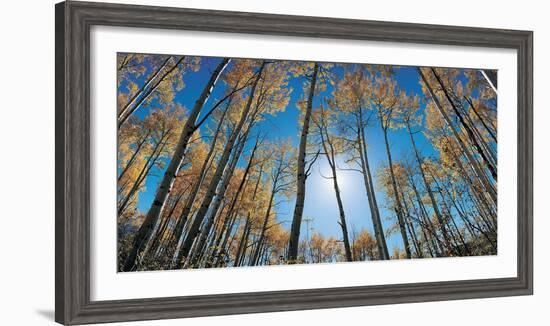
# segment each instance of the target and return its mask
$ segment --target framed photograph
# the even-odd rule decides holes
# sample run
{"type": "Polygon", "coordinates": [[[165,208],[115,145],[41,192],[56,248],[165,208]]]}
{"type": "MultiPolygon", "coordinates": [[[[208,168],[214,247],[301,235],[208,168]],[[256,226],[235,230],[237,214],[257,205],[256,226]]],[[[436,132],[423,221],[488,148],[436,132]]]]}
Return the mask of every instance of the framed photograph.
{"type": "Polygon", "coordinates": [[[533,293],[532,202],[532,126],[533,32],[446,26],[66,1],[56,5],[56,322],[67,324],[125,321],[520,295],[533,293]]]}

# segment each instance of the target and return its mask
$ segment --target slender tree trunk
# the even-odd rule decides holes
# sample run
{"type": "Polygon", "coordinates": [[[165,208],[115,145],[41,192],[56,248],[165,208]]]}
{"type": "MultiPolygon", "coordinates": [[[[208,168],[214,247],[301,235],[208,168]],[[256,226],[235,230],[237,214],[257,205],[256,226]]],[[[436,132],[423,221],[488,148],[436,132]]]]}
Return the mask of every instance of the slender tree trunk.
{"type": "MultiPolygon", "coordinates": [[[[221,198],[225,197],[225,193],[230,180],[245,143],[248,137],[244,136],[238,150],[233,157],[226,175],[222,181],[221,188],[217,193],[217,198],[219,198],[210,208],[211,211],[202,232],[200,234],[195,254],[201,255],[208,236],[209,235],[221,202],[221,198]]],[[[255,153],[258,146],[258,140],[257,140],[252,151],[246,168],[243,174],[243,176],[236,192],[235,198],[237,198],[243,187],[253,163],[255,153]]]]}
{"type": "MultiPolygon", "coordinates": [[[[223,226],[223,222],[221,218],[218,218],[215,223],[213,230],[207,244],[207,249],[204,255],[204,259],[206,259],[210,263],[211,267],[215,267],[214,263],[216,258],[216,254],[217,248],[215,247],[215,243],[219,235],[222,231],[223,226]]],[[[224,214],[225,216],[224,220],[227,220],[229,214],[233,214],[229,208],[228,211],[224,214]]]]}
{"type": "Polygon", "coordinates": [[[366,140],[363,123],[363,115],[362,108],[359,108],[358,135],[358,144],[359,146],[358,151],[360,155],[361,165],[362,172],[370,209],[376,241],[377,241],[378,254],[380,260],[389,260],[390,258],[389,252],[387,246],[383,227],[377,203],[376,194],[374,190],[368,155],[366,140]]]}
{"type": "Polygon", "coordinates": [[[497,180],[497,176],[496,167],[492,165],[479,143],[470,127],[466,122],[456,106],[449,93],[447,89],[433,67],[430,69],[441,87],[444,94],[454,111],[456,116],[458,117],[462,125],[466,131],[469,138],[480,155],[488,168],[494,180],[497,180]]]}
{"type": "MultiPolygon", "coordinates": [[[[248,138],[250,128],[248,128],[237,143],[236,148],[227,167],[224,171],[221,179],[217,186],[215,195],[210,205],[204,218],[207,222],[199,239],[199,250],[202,250],[203,241],[205,240],[205,236],[209,233],[215,217],[223,200],[237,164],[241,156],[248,138]]],[[[250,158],[252,159],[257,146],[257,142],[250,158]]],[[[243,182],[247,179],[244,177],[243,182]]],[[[251,164],[251,159],[248,163],[251,164]]]]}
{"type": "Polygon", "coordinates": [[[257,266],[261,256],[263,253],[265,249],[265,238],[262,239],[258,239],[254,250],[249,261],[249,265],[252,266],[257,266]],[[257,252],[259,254],[254,254],[257,252]]]}
{"type": "Polygon", "coordinates": [[[447,231],[445,227],[445,223],[441,214],[437,203],[429,182],[428,181],[424,170],[423,163],[423,159],[421,158],[414,139],[409,123],[407,121],[407,130],[409,134],[411,142],[413,146],[413,150],[418,164],[422,179],[424,183],[426,190],[427,191],[435,214],[438,221],[442,227],[442,233],[445,244],[448,249],[452,248],[450,244],[449,237],[447,231]]]}
{"type": "Polygon", "coordinates": [[[241,236],[235,257],[234,264],[235,268],[241,265],[242,257],[245,253],[249,235],[251,222],[250,220],[250,216],[248,216],[245,224],[243,227],[242,235],[241,236]]]}
{"type": "Polygon", "coordinates": [[[225,209],[227,203],[224,201],[219,210],[219,214],[214,215],[211,219],[205,221],[193,246],[187,261],[186,264],[195,266],[197,268],[204,266],[202,260],[208,257],[207,252],[209,248],[204,246],[206,246],[209,238],[211,238],[213,234],[212,229],[215,228],[214,223],[218,221],[221,217],[220,216],[225,209]]]}
{"type": "Polygon", "coordinates": [[[236,205],[240,197],[242,202],[243,197],[246,192],[246,188],[248,184],[250,177],[250,173],[245,180],[241,191],[238,192],[233,198],[228,210],[224,217],[222,221],[221,217],[216,224],[216,226],[214,234],[210,243],[210,247],[213,248],[210,253],[211,259],[216,266],[216,261],[220,250],[219,246],[223,236],[238,214],[238,210],[236,210],[236,205]]]}
{"type": "MultiPolygon", "coordinates": [[[[165,61],[161,64],[155,72],[149,76],[149,77],[139,90],[132,96],[120,111],[118,114],[119,121],[126,113],[129,107],[137,100],[139,96],[143,94],[147,88],[160,73],[168,64],[172,56],[168,56],[165,61]]],[[[119,71],[121,70],[120,68],[119,71]]]]}
{"type": "Polygon", "coordinates": [[[335,157],[334,153],[334,149],[324,120],[321,117],[321,121],[317,122],[318,123],[321,140],[325,156],[326,157],[332,172],[333,187],[334,189],[338,207],[339,211],[339,217],[340,219],[339,224],[342,230],[345,253],[347,261],[353,261],[346,221],[344,209],[337,178],[335,157]]]}
{"type": "Polygon", "coordinates": [[[464,212],[459,206],[457,202],[457,198],[452,196],[450,193],[447,189],[442,189],[445,193],[452,205],[454,207],[465,226],[471,237],[473,238],[477,237],[477,235],[475,231],[475,228],[464,212]]]}
{"type": "Polygon", "coordinates": [[[178,194],[170,210],[165,217],[160,219],[159,225],[148,243],[145,248],[142,255],[146,257],[149,251],[155,252],[157,248],[160,244],[165,234],[167,227],[175,209],[178,204],[183,196],[183,191],[179,194],[178,194]]]}
{"type": "Polygon", "coordinates": [[[139,141],[134,152],[128,161],[126,165],[120,173],[117,179],[117,182],[119,182],[131,166],[132,166],[136,159],[143,146],[148,139],[150,134],[149,130],[146,135],[139,141]]]}
{"type": "Polygon", "coordinates": [[[471,254],[471,251],[469,247],[461,233],[455,221],[451,212],[451,208],[447,205],[443,191],[444,191],[442,186],[434,179],[439,189],[439,194],[441,198],[443,204],[449,218],[449,220],[456,230],[457,234],[458,237],[463,247],[467,254],[471,254]]]}
{"type": "Polygon", "coordinates": [[[171,57],[169,57],[154,75],[143,86],[127,104],[124,108],[119,114],[118,119],[118,127],[120,128],[127,120],[141,105],[158,87],[182,62],[185,58],[185,56],[181,56],[174,66],[163,74],[154,85],[147,89],[147,86],[157,77],[160,72],[166,65],[171,57]]]}
{"type": "Polygon", "coordinates": [[[495,143],[497,143],[497,139],[496,135],[493,131],[487,124],[485,121],[485,120],[479,113],[473,104],[473,103],[470,98],[466,97],[465,98],[474,113],[485,129],[491,137],[495,143]]]}
{"type": "Polygon", "coordinates": [[[424,223],[428,226],[428,230],[432,236],[432,241],[436,241],[433,243],[436,256],[439,257],[441,256],[442,252],[445,252],[445,246],[441,243],[439,239],[435,228],[431,220],[423,203],[419,192],[411,175],[409,177],[410,184],[414,192],[424,223]]]}
{"type": "Polygon", "coordinates": [[[198,178],[194,184],[193,188],[190,192],[185,204],[179,217],[173,232],[172,241],[175,245],[173,262],[177,261],[179,249],[179,243],[182,236],[183,230],[186,223],[187,222],[194,203],[206,175],[213,156],[216,150],[217,141],[227,113],[232,102],[232,98],[229,98],[227,105],[221,116],[216,128],[209,150],[203,162],[198,178]]]}
{"type": "Polygon", "coordinates": [[[121,62],[119,66],[118,67],[118,71],[121,71],[126,67],[130,60],[132,56],[133,55],[127,54],[126,54],[124,58],[121,62]]]}
{"type": "Polygon", "coordinates": [[[287,255],[287,259],[289,263],[296,263],[298,252],[300,231],[304,205],[307,174],[306,176],[305,166],[307,139],[309,131],[309,126],[312,112],[313,100],[319,67],[315,62],[310,84],[310,88],[308,96],[308,100],[304,117],[299,147],[297,175],[297,187],[296,200],[289,240],[289,247],[287,255]]]}
{"type": "Polygon", "coordinates": [[[218,164],[218,166],[205,195],[200,207],[197,212],[185,239],[184,240],[178,254],[177,263],[181,263],[184,257],[187,257],[201,225],[216,192],[217,187],[219,183],[237,138],[249,114],[249,113],[256,88],[262,74],[262,71],[265,65],[265,60],[261,66],[259,71],[253,84],[251,90],[247,103],[241,114],[241,118],[230,137],[218,164]]]}
{"type": "Polygon", "coordinates": [[[163,135],[160,140],[156,143],[154,148],[151,154],[142,168],[132,187],[129,191],[127,195],[123,200],[119,206],[118,211],[118,216],[122,215],[125,210],[133,197],[138,191],[149,172],[156,163],[161,153],[166,145],[164,138],[167,135],[163,135]]]}
{"type": "Polygon", "coordinates": [[[417,70],[426,86],[435,105],[436,106],[451,130],[457,142],[473,168],[489,194],[495,204],[497,200],[496,194],[492,185],[487,178],[487,177],[464,143],[458,132],[452,122],[450,118],[441,105],[436,95],[433,91],[430,85],[422,71],[418,66],[417,70]]]}
{"type": "MultiPolygon", "coordinates": [[[[263,222],[258,241],[261,243],[264,239],[267,226],[271,212],[273,204],[273,201],[276,193],[277,181],[275,181],[272,187],[271,193],[266,212],[263,222]]],[[[252,260],[253,264],[257,259],[259,254],[260,254],[259,245],[254,252],[253,255],[252,260]]]]}
{"type": "MultiPolygon", "coordinates": [[[[480,213],[485,212],[490,216],[495,217],[496,215],[492,208],[496,206],[496,202],[493,202],[495,206],[494,206],[488,201],[494,199],[489,193],[489,198],[486,197],[486,194],[490,191],[483,191],[484,185],[482,180],[478,180],[478,185],[472,178],[462,163],[460,159],[453,150],[449,150],[460,172],[461,178],[465,181],[474,197],[480,203],[480,207],[483,207],[484,209],[479,211],[480,213]]],[[[469,166],[473,169],[473,173],[475,174],[475,168],[471,165],[469,166]]]]}
{"type": "Polygon", "coordinates": [[[344,247],[345,250],[346,260],[350,262],[353,261],[352,253],[350,245],[350,242],[348,234],[347,226],[343,204],[340,193],[340,191],[336,175],[336,171],[333,166],[333,185],[335,192],[336,197],[339,210],[339,214],[340,218],[339,224],[342,230],[344,247]]]}
{"type": "Polygon", "coordinates": [[[195,131],[195,122],[202,108],[209,97],[213,88],[221,73],[228,64],[229,59],[223,59],[214,71],[190,113],[184,126],[173,156],[166,170],[163,178],[157,190],[155,197],[144,221],[136,235],[131,249],[125,262],[123,267],[123,271],[130,271],[136,268],[136,259],[140,251],[143,244],[149,239],[153,227],[156,223],[161,213],[167,198],[171,190],[179,169],[183,161],[184,155],[190,138],[195,131]]]}
{"type": "MultiPolygon", "coordinates": [[[[228,254],[230,245],[227,249],[226,247],[232,232],[234,225],[235,219],[237,218],[236,214],[232,221],[230,221],[228,225],[222,240],[222,235],[220,235],[221,246],[218,241],[217,248],[219,245],[220,249],[219,252],[223,254],[228,254]]],[[[256,198],[256,197],[262,177],[263,170],[261,165],[260,170],[258,176],[254,189],[252,196],[252,203],[256,198]]],[[[215,264],[217,266],[221,260],[221,256],[219,253],[217,260],[215,264]]],[[[247,222],[250,218],[250,211],[248,211],[247,216],[247,222]]]]}
{"type": "Polygon", "coordinates": [[[476,230],[484,236],[495,252],[496,252],[497,248],[496,244],[487,232],[478,222],[474,220],[475,224],[470,221],[469,217],[470,213],[469,215],[464,208],[464,207],[460,202],[455,200],[453,203],[458,212],[465,224],[469,225],[469,229],[472,236],[475,236],[474,230],[476,230]]]}
{"type": "Polygon", "coordinates": [[[481,133],[477,124],[473,120],[469,113],[466,110],[460,101],[460,100],[456,99],[459,108],[464,118],[466,123],[471,127],[471,129],[481,148],[485,153],[487,158],[491,165],[496,168],[497,164],[497,158],[495,153],[481,133]]]}
{"type": "Polygon", "coordinates": [[[395,202],[395,210],[397,215],[398,221],[399,226],[404,245],[405,252],[408,259],[411,259],[411,254],[410,245],[408,240],[406,228],[403,213],[403,209],[402,204],[400,198],[394,171],[392,157],[391,152],[389,146],[389,142],[387,133],[387,129],[384,125],[382,118],[380,121],[384,136],[385,145],[388,161],[393,192],[394,192],[395,202]]]}
{"type": "Polygon", "coordinates": [[[419,244],[414,226],[410,217],[410,211],[408,206],[407,203],[404,192],[404,188],[402,192],[403,204],[406,213],[405,216],[406,220],[405,223],[412,240],[413,244],[414,247],[417,254],[417,257],[422,258],[423,254],[419,244]]]}
{"type": "Polygon", "coordinates": [[[420,249],[423,252],[422,244],[425,244],[431,257],[435,257],[434,251],[431,246],[436,246],[436,245],[426,232],[429,227],[426,225],[424,217],[420,207],[418,210],[415,204],[414,205],[414,200],[413,198],[409,198],[410,202],[410,204],[415,214],[418,218],[417,223],[419,224],[421,232],[421,236],[420,249]],[[432,242],[430,245],[430,241],[432,242]]]}

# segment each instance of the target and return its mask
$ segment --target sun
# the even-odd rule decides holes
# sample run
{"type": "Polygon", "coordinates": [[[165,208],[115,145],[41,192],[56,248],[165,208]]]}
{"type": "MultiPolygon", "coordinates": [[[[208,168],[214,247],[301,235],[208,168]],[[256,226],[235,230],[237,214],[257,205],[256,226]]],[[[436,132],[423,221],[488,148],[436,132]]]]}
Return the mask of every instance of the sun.
{"type": "MultiPolygon", "coordinates": [[[[325,167],[323,166],[320,171],[320,174],[323,181],[323,183],[328,189],[333,190],[334,188],[334,178],[333,173],[330,167],[328,165],[325,167]]],[[[346,186],[347,182],[347,180],[349,177],[345,172],[337,168],[336,169],[336,180],[340,191],[346,186]]]]}

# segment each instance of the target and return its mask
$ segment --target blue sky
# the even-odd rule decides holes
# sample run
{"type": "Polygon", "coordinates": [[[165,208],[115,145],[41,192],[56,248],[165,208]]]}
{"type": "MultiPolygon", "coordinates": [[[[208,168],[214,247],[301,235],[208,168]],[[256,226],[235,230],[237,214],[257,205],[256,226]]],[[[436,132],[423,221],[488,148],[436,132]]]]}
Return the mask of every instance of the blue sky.
{"type": "MultiPolygon", "coordinates": [[[[331,180],[323,178],[320,173],[326,176],[330,174],[325,156],[320,156],[313,168],[313,172],[307,180],[304,217],[313,219],[310,232],[318,232],[326,236],[341,238],[341,229],[337,223],[339,219],[338,209],[331,180]]],[[[340,170],[338,176],[349,232],[366,228],[373,234],[372,222],[362,176],[357,172],[340,170]]],[[[273,140],[290,138],[298,146],[301,127],[299,120],[299,110],[295,104],[302,96],[302,77],[290,78],[289,85],[293,90],[286,110],[261,123],[258,128],[269,131],[267,136],[273,140]]],[[[177,93],[175,101],[190,109],[216,66],[220,62],[221,58],[202,58],[200,70],[196,72],[187,72],[184,76],[185,87],[177,93]]],[[[368,155],[374,176],[380,165],[388,165],[382,131],[378,121],[373,121],[372,126],[367,129],[368,155]]],[[[395,78],[399,87],[407,92],[421,95],[419,77],[414,67],[401,67],[395,71],[395,78]]],[[[392,154],[395,160],[409,155],[411,150],[410,138],[405,130],[392,130],[389,135],[392,154]]],[[[146,179],[146,190],[139,195],[138,209],[144,212],[148,210],[163,171],[158,171],[146,179]]],[[[283,225],[289,229],[296,198],[292,198],[277,207],[278,221],[286,221],[283,225]]],[[[374,183],[385,230],[395,222],[395,214],[385,209],[386,197],[374,183]]],[[[423,156],[433,156],[437,154],[422,133],[416,133],[414,137],[423,156]]],[[[389,251],[396,247],[403,248],[401,236],[397,232],[387,238],[389,251]]],[[[203,111],[222,97],[225,87],[215,87],[203,111]]],[[[329,85],[326,91],[314,98],[314,107],[320,104],[323,97],[328,96],[333,88],[329,85]]],[[[149,108],[145,107],[139,109],[136,115],[141,118],[148,114],[149,108]]],[[[343,157],[338,157],[339,167],[346,167],[343,157]]],[[[342,76],[342,70],[335,67],[336,76],[342,76]]],[[[306,223],[303,223],[301,237],[305,236],[306,223]]],[[[421,103],[421,111],[426,104],[421,103]]],[[[155,108],[155,102],[150,106],[155,108]]],[[[242,158],[241,166],[245,164],[242,158]]]]}

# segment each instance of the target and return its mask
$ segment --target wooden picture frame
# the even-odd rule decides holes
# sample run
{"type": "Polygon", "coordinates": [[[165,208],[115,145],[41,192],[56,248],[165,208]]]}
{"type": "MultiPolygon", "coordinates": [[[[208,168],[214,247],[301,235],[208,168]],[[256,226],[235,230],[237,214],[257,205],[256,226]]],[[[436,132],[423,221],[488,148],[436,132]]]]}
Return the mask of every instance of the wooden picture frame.
{"type": "Polygon", "coordinates": [[[324,18],[142,6],[68,1],[57,4],[55,8],[56,49],[55,60],[56,151],[55,204],[56,209],[55,238],[55,321],[64,324],[74,324],[157,319],[357,306],[522,295],[533,294],[533,107],[533,32],[523,31],[324,18]],[[517,49],[517,105],[518,131],[517,176],[518,182],[517,241],[517,277],[422,283],[279,291],[108,301],[90,301],[90,294],[90,58],[90,27],[95,25],[294,36],[447,45],[517,49]]]}

